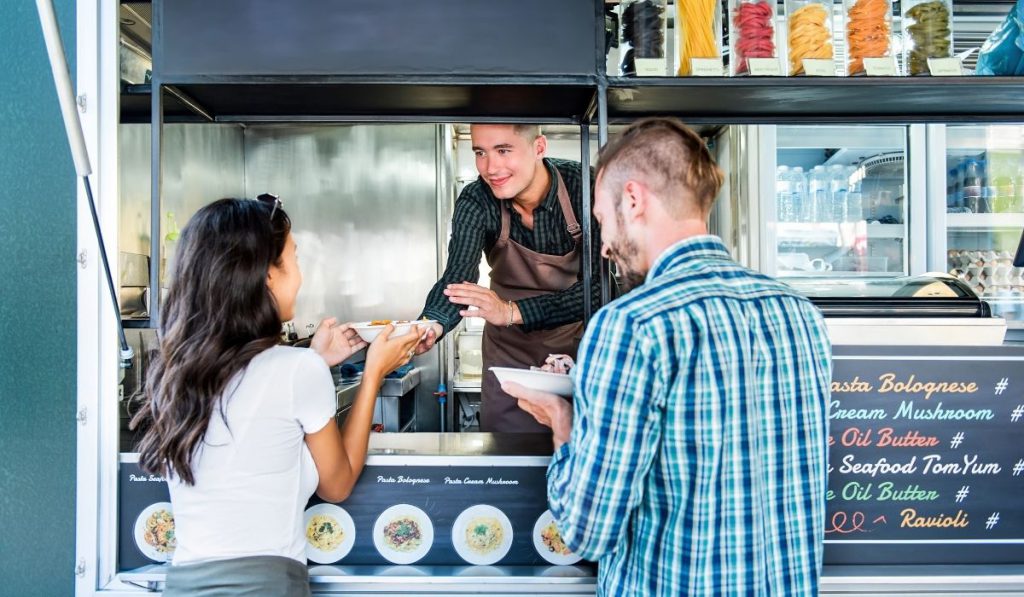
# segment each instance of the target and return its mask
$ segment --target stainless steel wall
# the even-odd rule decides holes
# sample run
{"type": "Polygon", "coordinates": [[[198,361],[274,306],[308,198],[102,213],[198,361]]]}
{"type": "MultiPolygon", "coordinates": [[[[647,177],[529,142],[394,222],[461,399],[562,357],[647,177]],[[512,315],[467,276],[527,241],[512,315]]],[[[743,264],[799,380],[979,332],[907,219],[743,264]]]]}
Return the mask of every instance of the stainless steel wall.
{"type": "MultiPolygon", "coordinates": [[[[166,124],[164,128],[163,163],[163,233],[167,233],[168,213],[180,228],[203,205],[222,197],[239,197],[245,195],[244,178],[243,129],[237,125],[203,124],[166,124]]],[[[119,126],[119,190],[120,202],[119,251],[148,255],[150,234],[151,129],[149,124],[124,124],[119,126]]],[[[173,250],[173,242],[166,247],[173,250]]]]}
{"type": "MultiPolygon", "coordinates": [[[[249,196],[269,191],[280,196],[292,222],[304,279],[296,307],[296,326],[303,335],[306,325],[315,323],[325,316],[335,316],[344,321],[379,319],[411,319],[419,314],[428,291],[438,278],[438,222],[439,196],[438,165],[441,158],[440,127],[433,125],[288,125],[247,126],[244,133],[245,187],[249,196]]],[[[417,358],[416,365],[423,368],[421,385],[416,394],[419,430],[436,430],[440,424],[434,395],[441,372],[438,349],[417,358]]]]}

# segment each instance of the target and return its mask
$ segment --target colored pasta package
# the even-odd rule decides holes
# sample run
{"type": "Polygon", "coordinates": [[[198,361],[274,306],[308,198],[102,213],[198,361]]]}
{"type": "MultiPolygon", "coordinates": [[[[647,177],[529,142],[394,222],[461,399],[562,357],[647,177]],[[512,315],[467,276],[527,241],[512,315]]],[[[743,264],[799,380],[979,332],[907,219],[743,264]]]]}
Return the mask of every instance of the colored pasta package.
{"type": "Polygon", "coordinates": [[[792,76],[806,74],[803,61],[807,59],[834,60],[832,17],[832,2],[809,0],[787,0],[785,4],[786,16],[786,33],[788,74],[792,76]]]}
{"type": "Polygon", "coordinates": [[[932,58],[951,58],[953,53],[952,4],[951,0],[902,0],[902,22],[905,70],[909,76],[930,74],[928,60],[932,58]]]}
{"type": "Polygon", "coordinates": [[[678,76],[693,76],[693,59],[716,59],[721,63],[721,34],[723,30],[722,24],[721,3],[717,0],[676,0],[675,28],[677,33],[677,65],[676,72],[678,76]]]}
{"type": "Polygon", "coordinates": [[[891,0],[844,0],[846,29],[847,57],[846,64],[847,74],[852,75],[864,74],[866,71],[864,58],[887,58],[892,56],[892,17],[893,9],[891,0]]]}
{"type": "Polygon", "coordinates": [[[623,76],[667,76],[669,65],[666,53],[666,0],[631,0],[621,4],[621,45],[622,56],[620,72],[623,76]]]}
{"type": "Polygon", "coordinates": [[[730,75],[744,75],[750,72],[749,59],[777,59],[779,55],[776,39],[776,2],[767,0],[731,0],[729,5],[730,43],[730,75]]]}

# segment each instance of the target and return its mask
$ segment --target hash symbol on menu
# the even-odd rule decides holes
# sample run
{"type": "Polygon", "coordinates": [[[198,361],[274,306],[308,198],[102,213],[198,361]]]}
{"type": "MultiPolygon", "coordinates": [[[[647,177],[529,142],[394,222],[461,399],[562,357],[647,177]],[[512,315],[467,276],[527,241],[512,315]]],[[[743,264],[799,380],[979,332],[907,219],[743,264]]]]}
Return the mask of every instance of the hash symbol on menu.
{"type": "Polygon", "coordinates": [[[959,432],[954,435],[950,442],[950,448],[957,448],[962,442],[965,436],[964,432],[959,432]]]}
{"type": "Polygon", "coordinates": [[[955,497],[956,502],[959,503],[963,501],[967,496],[969,494],[970,490],[969,486],[963,486],[956,492],[955,497]]]}
{"type": "Polygon", "coordinates": [[[1014,476],[1019,476],[1024,470],[1024,457],[1015,464],[1012,470],[1014,476]]]}
{"type": "Polygon", "coordinates": [[[1001,395],[1008,387],[1008,378],[1004,377],[995,385],[995,395],[1001,395]]]}
{"type": "Polygon", "coordinates": [[[1000,517],[999,513],[995,512],[990,515],[986,522],[986,529],[990,530],[998,524],[1000,517]]]}
{"type": "Polygon", "coordinates": [[[1011,422],[1015,422],[1019,421],[1024,414],[1024,405],[1018,405],[1012,412],[1010,418],[1011,422]]]}

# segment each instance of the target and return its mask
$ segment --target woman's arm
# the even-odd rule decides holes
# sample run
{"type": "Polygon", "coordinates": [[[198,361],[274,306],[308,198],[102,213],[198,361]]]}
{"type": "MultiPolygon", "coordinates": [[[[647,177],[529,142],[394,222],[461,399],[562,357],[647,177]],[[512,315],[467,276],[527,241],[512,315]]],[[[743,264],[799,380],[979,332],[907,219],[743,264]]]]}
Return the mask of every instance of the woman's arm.
{"type": "Polygon", "coordinates": [[[305,439],[317,468],[319,479],[317,494],[327,502],[340,502],[348,497],[364,466],[376,397],[386,375],[409,361],[422,332],[418,326],[405,335],[397,338],[390,337],[394,328],[390,324],[369,347],[362,380],[352,407],[342,430],[330,422],[317,432],[306,434],[305,439]]]}

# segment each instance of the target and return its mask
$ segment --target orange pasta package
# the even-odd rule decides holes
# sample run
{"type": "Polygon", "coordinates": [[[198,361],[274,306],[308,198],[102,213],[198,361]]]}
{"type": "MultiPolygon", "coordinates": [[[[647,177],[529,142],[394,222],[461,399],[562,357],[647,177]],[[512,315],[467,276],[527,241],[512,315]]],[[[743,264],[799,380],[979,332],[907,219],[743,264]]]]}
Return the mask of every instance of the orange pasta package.
{"type": "Polygon", "coordinates": [[[787,0],[785,4],[786,16],[786,34],[788,75],[793,76],[806,74],[804,59],[834,60],[832,2],[809,0],[787,0]]]}
{"type": "Polygon", "coordinates": [[[721,39],[722,27],[721,4],[718,0],[676,0],[676,30],[678,38],[677,45],[677,75],[682,76],[693,76],[693,59],[717,59],[719,65],[718,69],[721,70],[721,39]]]}
{"type": "Polygon", "coordinates": [[[729,0],[729,12],[730,72],[733,76],[750,74],[750,59],[778,59],[779,55],[776,39],[776,2],[772,0],[729,0]]]}
{"type": "Polygon", "coordinates": [[[844,0],[846,29],[847,57],[846,66],[848,75],[860,75],[866,73],[864,58],[887,58],[892,56],[892,20],[893,6],[891,0],[844,0]]]}

